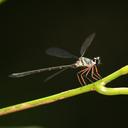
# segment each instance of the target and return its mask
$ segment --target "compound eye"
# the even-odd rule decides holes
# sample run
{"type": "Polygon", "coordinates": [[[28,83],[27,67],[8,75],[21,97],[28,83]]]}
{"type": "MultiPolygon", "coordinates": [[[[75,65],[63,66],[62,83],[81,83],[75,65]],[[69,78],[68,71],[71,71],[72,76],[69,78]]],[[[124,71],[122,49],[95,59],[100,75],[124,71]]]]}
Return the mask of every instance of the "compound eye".
{"type": "Polygon", "coordinates": [[[94,57],[94,60],[96,64],[97,65],[101,63],[100,58],[101,57],[94,57]]]}
{"type": "Polygon", "coordinates": [[[100,60],[100,57],[97,57],[98,60],[100,60]]]}

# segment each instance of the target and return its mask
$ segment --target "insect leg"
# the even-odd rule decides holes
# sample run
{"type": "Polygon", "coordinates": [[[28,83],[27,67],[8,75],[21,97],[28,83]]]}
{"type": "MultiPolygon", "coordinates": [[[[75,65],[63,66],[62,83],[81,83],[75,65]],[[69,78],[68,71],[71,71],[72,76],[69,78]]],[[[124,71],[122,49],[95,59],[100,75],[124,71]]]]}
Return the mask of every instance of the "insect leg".
{"type": "Polygon", "coordinates": [[[88,71],[87,69],[86,78],[92,83],[93,82],[88,76],[89,72],[91,71],[91,67],[87,67],[88,71]]]}
{"type": "Polygon", "coordinates": [[[86,83],[83,76],[85,72],[86,73],[88,70],[86,67],[83,71],[82,69],[83,72],[81,72],[80,76],[82,80],[82,81],[85,85],[86,83]]]}
{"type": "Polygon", "coordinates": [[[83,83],[86,84],[85,81],[81,80],[83,78],[81,77],[81,73],[86,69],[84,69],[80,71],[77,73],[77,77],[80,84],[83,85],[83,83]],[[82,82],[83,82],[83,83],[82,82]]]}
{"type": "Polygon", "coordinates": [[[94,67],[96,72],[96,76],[100,79],[102,78],[98,71],[97,66],[95,64],[94,67]]]}
{"type": "Polygon", "coordinates": [[[78,71],[77,76],[78,80],[81,85],[83,85],[80,79],[79,73],[78,71]]]}
{"type": "Polygon", "coordinates": [[[93,76],[95,76],[94,67],[95,66],[92,66],[92,70],[91,75],[94,80],[98,80],[99,79],[93,76]]]}

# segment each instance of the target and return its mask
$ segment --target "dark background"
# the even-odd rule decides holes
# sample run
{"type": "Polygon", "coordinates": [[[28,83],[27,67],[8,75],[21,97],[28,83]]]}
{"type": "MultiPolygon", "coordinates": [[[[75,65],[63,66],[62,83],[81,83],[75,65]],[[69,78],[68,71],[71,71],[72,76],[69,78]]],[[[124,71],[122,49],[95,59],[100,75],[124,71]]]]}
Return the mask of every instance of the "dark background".
{"type": "MultiPolygon", "coordinates": [[[[14,72],[20,72],[35,69],[64,64],[69,64],[75,61],[71,59],[62,59],[46,55],[45,50],[51,46],[55,46],[63,48],[79,56],[80,47],[86,37],[91,33],[96,32],[96,36],[93,42],[85,56],[92,58],[95,56],[100,56],[102,60],[102,64],[98,67],[103,77],[128,64],[127,54],[128,56],[128,21],[127,4],[117,3],[90,3],[86,1],[76,2],[50,1],[44,2],[40,0],[34,1],[36,0],[27,1],[19,0],[17,1],[8,1],[0,6],[0,107],[3,107],[50,95],[74,88],[79,87],[79,84],[76,78],[75,71],[71,70],[67,71],[44,84],[44,78],[55,72],[48,72],[17,79],[9,78],[8,75],[14,72]]],[[[0,126],[26,126],[33,125],[44,126],[47,128],[78,128],[83,127],[87,128],[96,127],[123,127],[127,126],[128,104],[128,96],[106,96],[93,92],[84,94],[43,106],[28,110],[23,111],[0,117],[0,126]]],[[[126,79],[127,76],[122,76],[108,85],[112,87],[127,86],[128,82],[126,79]]]]}

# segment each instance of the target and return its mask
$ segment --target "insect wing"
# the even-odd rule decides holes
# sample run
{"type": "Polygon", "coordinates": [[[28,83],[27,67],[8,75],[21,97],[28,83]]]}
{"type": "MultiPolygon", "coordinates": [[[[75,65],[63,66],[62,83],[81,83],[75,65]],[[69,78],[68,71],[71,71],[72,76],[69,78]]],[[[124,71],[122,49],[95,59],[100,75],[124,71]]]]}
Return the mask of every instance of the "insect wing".
{"type": "Polygon", "coordinates": [[[82,58],[83,55],[84,56],[85,53],[88,47],[89,47],[93,40],[95,36],[95,33],[93,33],[87,37],[83,43],[81,47],[80,53],[82,58]]]}
{"type": "Polygon", "coordinates": [[[44,80],[44,82],[46,82],[58,75],[68,69],[69,68],[65,68],[65,69],[60,70],[57,72],[51,75],[44,80]]]}
{"type": "Polygon", "coordinates": [[[48,55],[55,56],[61,58],[76,58],[78,57],[68,52],[67,51],[60,48],[57,48],[53,47],[48,49],[47,48],[46,52],[48,55]]]}

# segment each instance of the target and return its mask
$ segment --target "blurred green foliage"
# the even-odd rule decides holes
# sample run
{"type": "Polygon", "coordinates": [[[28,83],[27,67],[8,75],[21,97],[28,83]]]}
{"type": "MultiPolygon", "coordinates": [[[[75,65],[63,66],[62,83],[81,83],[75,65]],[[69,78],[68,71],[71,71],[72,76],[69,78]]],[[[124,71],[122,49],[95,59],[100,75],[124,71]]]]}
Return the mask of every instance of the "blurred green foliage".
{"type": "Polygon", "coordinates": [[[0,0],[0,4],[1,4],[6,1],[8,0],[0,0]]]}

